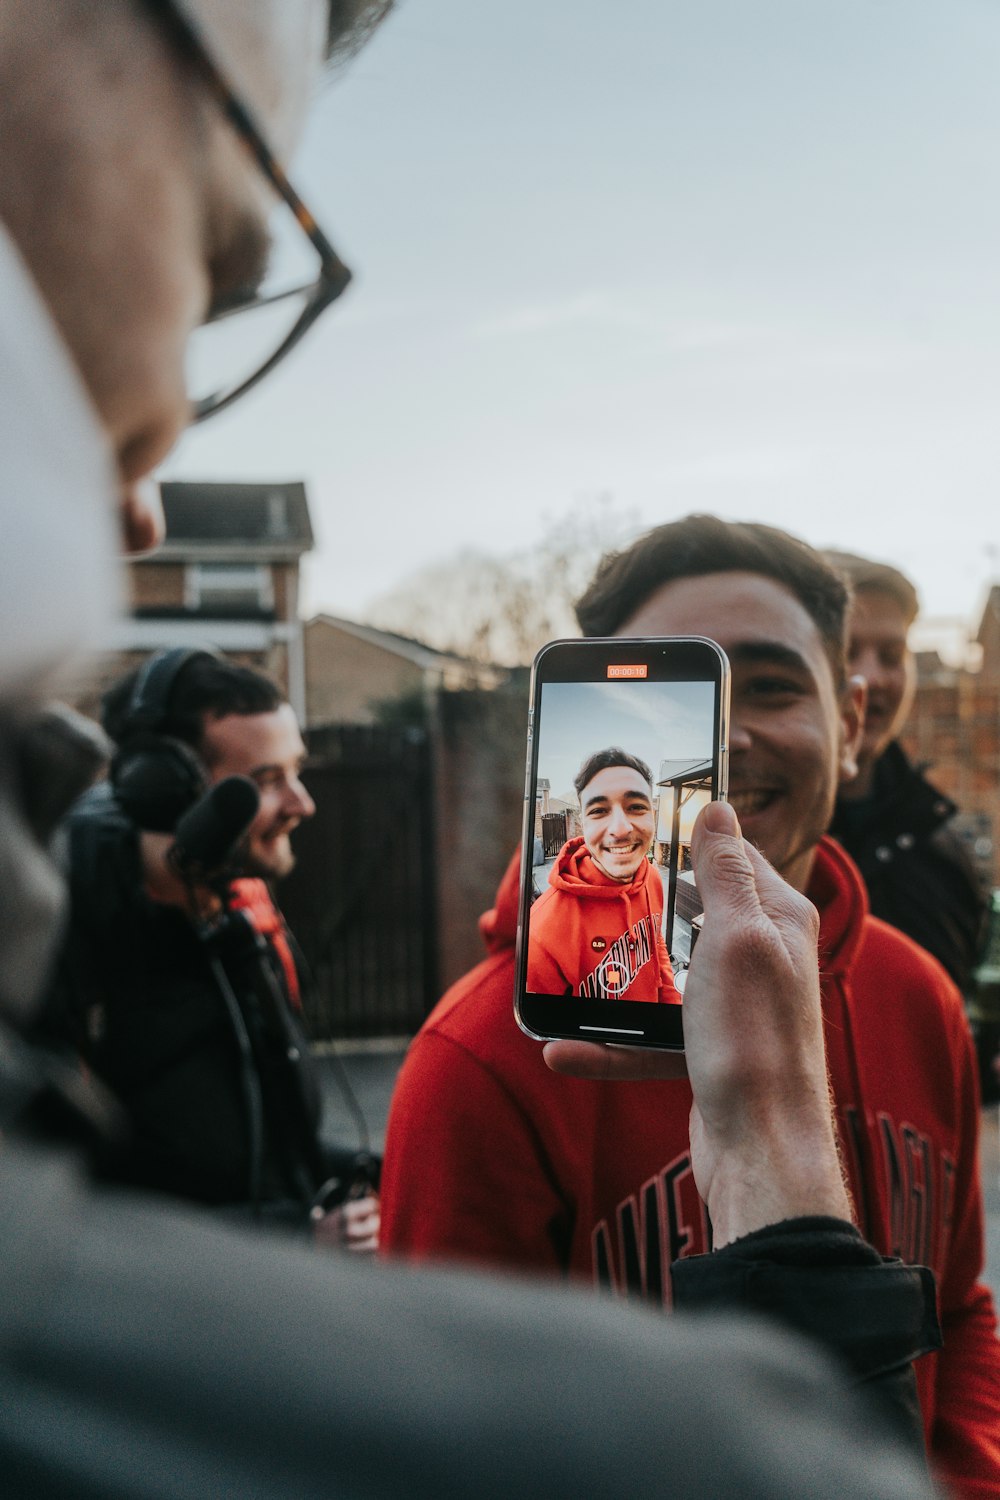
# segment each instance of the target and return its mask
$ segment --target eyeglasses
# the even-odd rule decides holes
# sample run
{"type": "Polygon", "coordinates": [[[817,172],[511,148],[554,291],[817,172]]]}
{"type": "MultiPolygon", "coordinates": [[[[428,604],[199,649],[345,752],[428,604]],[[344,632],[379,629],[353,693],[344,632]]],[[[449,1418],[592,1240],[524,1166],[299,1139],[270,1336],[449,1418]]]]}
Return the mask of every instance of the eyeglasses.
{"type": "Polygon", "coordinates": [[[319,257],[318,272],[281,290],[264,289],[213,312],[192,339],[189,354],[189,387],[192,397],[192,421],[199,422],[227,407],[252,388],[294,348],[327,307],[339,297],[351,280],[351,272],[338,256],[278,163],[248,108],[215,63],[197,27],[174,0],[144,0],[213,95],[230,124],[279,199],[276,227],[273,242],[297,240],[297,252],[319,257]]]}

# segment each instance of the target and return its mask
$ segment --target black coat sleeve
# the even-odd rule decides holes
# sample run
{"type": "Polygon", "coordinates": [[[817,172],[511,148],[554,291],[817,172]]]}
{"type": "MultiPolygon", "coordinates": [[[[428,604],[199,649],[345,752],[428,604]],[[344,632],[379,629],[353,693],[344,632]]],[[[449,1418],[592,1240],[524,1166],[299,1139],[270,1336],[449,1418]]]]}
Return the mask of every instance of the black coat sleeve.
{"type": "Polygon", "coordinates": [[[802,1218],[760,1230],[709,1255],[681,1259],[671,1267],[675,1307],[686,1310],[733,1308],[762,1313],[813,1339],[844,1361],[854,1380],[884,1412],[900,1435],[923,1453],[923,1429],[912,1365],[915,1359],[942,1346],[932,1271],[881,1257],[851,1224],[830,1218],[802,1218]]]}

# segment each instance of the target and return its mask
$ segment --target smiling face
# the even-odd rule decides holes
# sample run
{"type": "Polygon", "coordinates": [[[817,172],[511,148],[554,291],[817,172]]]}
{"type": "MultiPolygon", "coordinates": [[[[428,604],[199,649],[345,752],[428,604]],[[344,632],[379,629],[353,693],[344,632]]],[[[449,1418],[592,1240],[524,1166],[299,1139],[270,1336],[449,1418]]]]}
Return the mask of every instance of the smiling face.
{"type": "Polygon", "coordinates": [[[915,672],[913,658],[907,646],[908,620],[899,602],[886,592],[868,588],[857,591],[852,604],[849,624],[848,669],[866,679],[867,701],[859,761],[864,774],[897,735],[909,712],[915,688],[915,672]]]}
{"type": "Polygon", "coordinates": [[[652,593],[616,633],[620,635],[704,635],[720,643],[732,665],[729,796],[746,834],[790,884],[804,891],[811,872],[815,847],[829,823],[838,786],[856,773],[855,756],[863,691],[857,684],[835,685],[833,669],[814,621],[792,593],[775,580],[752,573],[726,572],[673,580],[652,593]]]}
{"type": "Polygon", "coordinates": [[[591,856],[602,871],[613,879],[624,883],[632,879],[650,849],[655,833],[655,818],[651,788],[638,771],[624,766],[611,766],[598,771],[580,792],[581,824],[584,841],[591,856]]]}
{"type": "Polygon", "coordinates": [[[294,712],[288,703],[271,712],[245,715],[231,714],[206,723],[200,748],[213,785],[234,773],[254,780],[260,795],[260,808],[244,839],[239,862],[243,873],[275,880],[291,872],[295,862],[289,836],[303,818],[311,817],[315,811],[314,803],[299,777],[306,753],[294,712]]]}

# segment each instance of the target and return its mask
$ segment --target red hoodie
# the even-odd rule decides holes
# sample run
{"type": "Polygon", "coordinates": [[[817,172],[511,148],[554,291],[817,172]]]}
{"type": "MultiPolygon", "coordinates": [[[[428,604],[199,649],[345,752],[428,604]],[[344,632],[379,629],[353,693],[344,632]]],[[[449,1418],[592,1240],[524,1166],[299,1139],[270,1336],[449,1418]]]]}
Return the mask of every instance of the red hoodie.
{"type": "MultiPolygon", "coordinates": [[[[390,1253],[468,1261],[581,1277],[598,1286],[660,1302],[669,1298],[669,1263],[709,1248],[707,1218],[691,1174],[688,1133],[691,1094],[686,1082],[609,1083],[557,1077],[545,1067],[540,1046],[520,1032],[512,1016],[513,950],[517,903],[517,866],[513,863],[481,928],[492,956],[455,985],[434,1010],[410,1049],[392,1102],[382,1183],[382,1245],[390,1253]]],[[[821,841],[808,894],[819,909],[826,1037],[842,1142],[862,1230],[880,1250],[935,1269],[945,1349],[918,1362],[917,1374],[930,1451],[939,1475],[967,1500],[1000,1495],[1000,1349],[991,1294],[979,1281],[983,1260],[982,1201],[978,1160],[978,1094],[975,1062],[960,996],[936,961],[901,934],[869,916],[861,876],[839,845],[821,841]]]]}
{"type": "Polygon", "coordinates": [[[564,844],[550,873],[548,888],[533,905],[530,915],[527,990],[537,994],[586,996],[590,998],[680,1003],[662,933],[663,886],[658,872],[645,857],[629,883],[615,881],[597,866],[580,836],[564,844]]]}
{"type": "Polygon", "coordinates": [[[302,1012],[302,1003],[298,973],[288,938],[288,930],[264,880],[255,878],[240,878],[230,882],[229,909],[244,911],[255,930],[270,942],[280,962],[290,1003],[295,1011],[302,1012]]]}

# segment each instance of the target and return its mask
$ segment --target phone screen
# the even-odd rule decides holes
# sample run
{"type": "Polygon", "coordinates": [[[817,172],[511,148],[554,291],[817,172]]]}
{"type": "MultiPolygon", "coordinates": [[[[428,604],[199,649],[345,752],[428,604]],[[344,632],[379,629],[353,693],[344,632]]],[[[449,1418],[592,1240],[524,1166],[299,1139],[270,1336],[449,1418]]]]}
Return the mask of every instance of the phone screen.
{"type": "Polygon", "coordinates": [[[683,1046],[683,991],[703,912],[690,861],[691,828],[702,806],[726,793],[729,664],[720,646],[704,638],[612,639],[553,642],[538,654],[532,670],[515,1009],[521,1027],[537,1038],[575,1037],[678,1049],[683,1046]]]}

